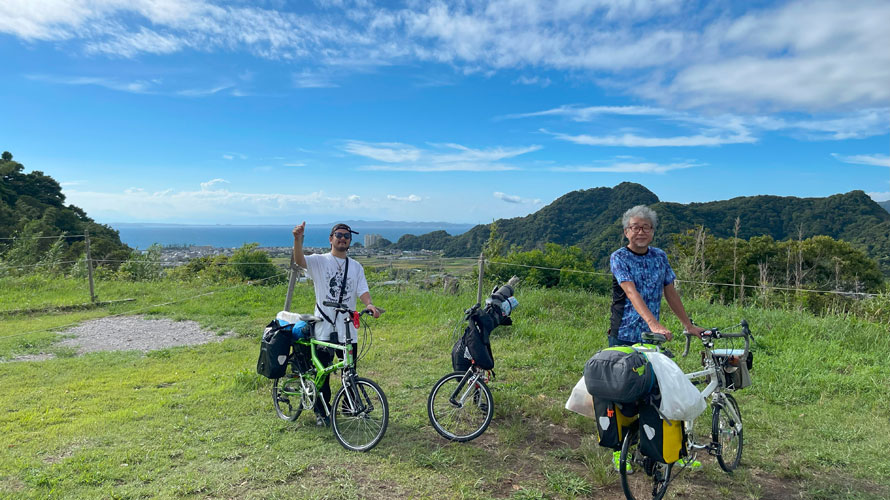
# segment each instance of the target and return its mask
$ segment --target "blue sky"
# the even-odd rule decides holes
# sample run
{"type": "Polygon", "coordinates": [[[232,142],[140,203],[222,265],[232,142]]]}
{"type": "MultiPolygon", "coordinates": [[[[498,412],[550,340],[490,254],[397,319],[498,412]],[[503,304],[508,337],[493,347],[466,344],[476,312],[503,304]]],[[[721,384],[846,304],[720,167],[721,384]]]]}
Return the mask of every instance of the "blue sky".
{"type": "Polygon", "coordinates": [[[0,110],[0,145],[30,170],[41,170],[59,180],[68,199],[100,222],[145,222],[271,224],[342,219],[480,222],[532,213],[567,192],[629,181],[644,184],[663,200],[685,203],[763,194],[808,197],[863,190],[879,202],[890,198],[890,1],[703,2],[674,0],[426,1],[3,0],[0,4],[0,110]]]}

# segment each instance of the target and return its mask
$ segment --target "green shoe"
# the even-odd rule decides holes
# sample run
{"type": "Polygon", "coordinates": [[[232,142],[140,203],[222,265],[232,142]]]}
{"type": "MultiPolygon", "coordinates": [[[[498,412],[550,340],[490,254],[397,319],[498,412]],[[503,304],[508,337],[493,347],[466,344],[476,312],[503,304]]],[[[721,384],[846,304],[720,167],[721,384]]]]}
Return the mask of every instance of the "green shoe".
{"type": "MultiPolygon", "coordinates": [[[[615,451],[613,454],[613,464],[616,471],[620,471],[620,451],[615,451]]],[[[630,462],[627,462],[626,467],[626,474],[632,474],[633,470],[630,462]]]]}
{"type": "Polygon", "coordinates": [[[701,461],[695,460],[688,463],[688,466],[685,459],[681,458],[676,462],[678,466],[683,467],[687,467],[692,470],[696,470],[702,467],[701,461]]]}

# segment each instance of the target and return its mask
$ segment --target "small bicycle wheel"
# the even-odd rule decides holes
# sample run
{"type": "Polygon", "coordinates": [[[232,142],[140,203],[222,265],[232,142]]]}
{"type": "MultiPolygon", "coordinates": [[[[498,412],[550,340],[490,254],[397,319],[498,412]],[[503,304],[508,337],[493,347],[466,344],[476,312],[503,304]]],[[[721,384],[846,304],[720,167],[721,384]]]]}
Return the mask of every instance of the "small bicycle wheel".
{"type": "Polygon", "coordinates": [[[619,458],[619,473],[622,488],[628,500],[659,500],[664,497],[670,480],[673,464],[660,463],[642,455],[639,450],[639,432],[636,428],[625,435],[619,458]]]}
{"type": "Polygon", "coordinates": [[[743,449],[743,433],[740,410],[732,395],[724,394],[724,407],[714,405],[712,421],[712,436],[713,442],[718,444],[716,456],[718,463],[724,471],[731,472],[739,466],[743,449]],[[732,416],[733,411],[738,416],[738,421],[732,416]],[[728,412],[728,408],[734,410],[728,412]]]}
{"type": "Polygon", "coordinates": [[[287,377],[285,378],[273,379],[271,392],[272,392],[273,405],[277,414],[282,420],[293,421],[297,419],[303,410],[303,399],[305,397],[300,377],[287,377]]]}
{"type": "Polygon", "coordinates": [[[427,409],[430,421],[435,430],[442,436],[452,441],[465,442],[477,438],[488,428],[493,416],[493,399],[490,391],[486,384],[481,379],[477,379],[472,385],[468,384],[459,387],[465,376],[465,372],[454,372],[441,378],[434,386],[428,399],[427,409]]]}
{"type": "Polygon", "coordinates": [[[388,423],[388,404],[384,393],[376,383],[366,378],[356,377],[354,387],[341,387],[337,393],[333,402],[332,425],[333,431],[337,439],[344,448],[354,451],[368,451],[378,444],[385,433],[388,423]]]}

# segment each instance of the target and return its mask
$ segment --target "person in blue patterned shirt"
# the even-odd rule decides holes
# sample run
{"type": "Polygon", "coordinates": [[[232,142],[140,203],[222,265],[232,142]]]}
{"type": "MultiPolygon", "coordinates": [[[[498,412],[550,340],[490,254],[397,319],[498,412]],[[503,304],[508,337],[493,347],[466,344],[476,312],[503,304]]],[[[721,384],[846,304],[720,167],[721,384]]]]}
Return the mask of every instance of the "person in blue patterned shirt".
{"type": "Polygon", "coordinates": [[[672,337],[671,331],[659,322],[662,295],[686,330],[698,335],[704,330],[692,324],[687,315],[678,292],[674,286],[676,276],[670,266],[665,252],[658,248],[650,247],[657,223],[657,213],[642,204],[625,211],[622,220],[624,234],[628,241],[627,245],[612,253],[610,257],[610,266],[613,277],[613,297],[609,335],[609,346],[628,345],[640,342],[642,332],[647,331],[664,334],[669,341],[672,337]]]}

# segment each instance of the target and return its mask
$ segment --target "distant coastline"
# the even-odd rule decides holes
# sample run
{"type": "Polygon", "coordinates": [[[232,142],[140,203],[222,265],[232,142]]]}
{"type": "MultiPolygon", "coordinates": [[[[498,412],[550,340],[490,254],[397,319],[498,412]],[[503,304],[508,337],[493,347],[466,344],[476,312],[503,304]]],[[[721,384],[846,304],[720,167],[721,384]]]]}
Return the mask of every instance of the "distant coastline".
{"type": "MultiPolygon", "coordinates": [[[[291,225],[228,225],[156,223],[109,223],[108,225],[119,231],[122,242],[133,248],[144,250],[155,243],[165,246],[210,246],[220,248],[235,248],[247,243],[257,243],[262,247],[280,247],[292,245],[291,225]]],[[[395,243],[402,235],[409,234],[420,235],[434,231],[443,230],[453,236],[464,233],[476,224],[460,224],[437,222],[361,221],[345,221],[360,234],[355,237],[357,242],[363,243],[366,234],[377,234],[395,243]]],[[[305,245],[321,247],[327,246],[331,224],[307,224],[305,245]]]]}

